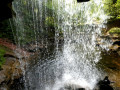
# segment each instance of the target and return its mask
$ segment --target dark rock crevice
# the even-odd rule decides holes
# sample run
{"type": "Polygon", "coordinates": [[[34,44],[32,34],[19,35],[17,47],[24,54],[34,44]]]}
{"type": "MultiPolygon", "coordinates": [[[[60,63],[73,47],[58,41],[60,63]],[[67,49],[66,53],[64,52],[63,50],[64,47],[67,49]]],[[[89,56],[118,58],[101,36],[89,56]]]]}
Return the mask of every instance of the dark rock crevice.
{"type": "Polygon", "coordinates": [[[1,0],[0,5],[0,12],[1,10],[0,18],[0,22],[7,19],[12,18],[12,17],[14,13],[14,12],[12,8],[12,1],[14,0],[1,0]]]}

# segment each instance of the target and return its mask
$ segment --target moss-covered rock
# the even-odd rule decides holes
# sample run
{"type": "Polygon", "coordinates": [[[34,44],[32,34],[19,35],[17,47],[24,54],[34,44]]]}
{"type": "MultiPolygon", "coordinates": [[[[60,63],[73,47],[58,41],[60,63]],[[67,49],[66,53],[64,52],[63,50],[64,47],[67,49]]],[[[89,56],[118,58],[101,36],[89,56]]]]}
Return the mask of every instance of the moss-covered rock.
{"type": "Polygon", "coordinates": [[[54,23],[55,19],[54,21],[54,17],[46,17],[45,21],[45,25],[50,27],[54,27],[55,24],[54,23]]]}
{"type": "Polygon", "coordinates": [[[110,29],[109,34],[120,34],[120,28],[115,27],[115,28],[110,29]]]}
{"type": "Polygon", "coordinates": [[[0,47],[0,70],[2,66],[5,62],[4,53],[5,55],[5,50],[0,47]]]}
{"type": "Polygon", "coordinates": [[[111,28],[108,32],[110,36],[111,34],[111,37],[120,37],[120,28],[116,27],[113,27],[115,28],[111,28]]]}

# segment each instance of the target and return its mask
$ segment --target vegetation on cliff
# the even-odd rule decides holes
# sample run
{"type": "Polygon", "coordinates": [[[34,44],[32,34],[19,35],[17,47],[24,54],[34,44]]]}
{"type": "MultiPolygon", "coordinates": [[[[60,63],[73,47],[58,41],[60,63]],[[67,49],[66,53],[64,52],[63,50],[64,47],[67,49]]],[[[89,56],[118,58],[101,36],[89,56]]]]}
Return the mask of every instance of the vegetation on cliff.
{"type": "Polygon", "coordinates": [[[105,5],[104,3],[104,9],[107,15],[108,13],[109,17],[110,15],[111,17],[112,18],[120,19],[120,0],[104,0],[105,5]]]}
{"type": "Polygon", "coordinates": [[[5,62],[4,53],[5,55],[5,50],[0,47],[0,70],[2,66],[5,62]]]}

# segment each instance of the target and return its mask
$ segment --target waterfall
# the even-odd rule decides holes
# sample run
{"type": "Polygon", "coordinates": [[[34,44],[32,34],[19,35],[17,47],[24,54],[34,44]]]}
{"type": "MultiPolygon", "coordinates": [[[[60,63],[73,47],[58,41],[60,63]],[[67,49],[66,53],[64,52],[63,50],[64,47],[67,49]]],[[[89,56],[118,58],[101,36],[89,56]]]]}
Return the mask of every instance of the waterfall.
{"type": "Polygon", "coordinates": [[[99,70],[96,66],[100,59],[100,52],[99,48],[96,47],[96,40],[97,36],[101,35],[101,29],[106,26],[104,26],[104,22],[107,18],[107,17],[104,12],[103,8],[104,4],[103,5],[102,0],[92,0],[88,2],[79,3],[78,4],[76,0],[18,0],[13,2],[13,7],[16,13],[16,18],[15,16],[14,21],[16,28],[16,43],[21,47],[25,47],[27,43],[28,44],[33,44],[37,46],[38,48],[41,44],[45,50],[42,49],[39,53],[40,53],[38,62],[34,66],[30,68],[25,75],[25,90],[66,90],[65,87],[71,85],[76,85],[80,87],[86,88],[86,90],[92,90],[95,86],[97,82],[98,81],[96,80],[103,76],[101,76],[102,71],[99,70]],[[55,48],[53,50],[49,49],[51,48],[55,48]],[[53,42],[50,41],[53,40],[53,42]]]}

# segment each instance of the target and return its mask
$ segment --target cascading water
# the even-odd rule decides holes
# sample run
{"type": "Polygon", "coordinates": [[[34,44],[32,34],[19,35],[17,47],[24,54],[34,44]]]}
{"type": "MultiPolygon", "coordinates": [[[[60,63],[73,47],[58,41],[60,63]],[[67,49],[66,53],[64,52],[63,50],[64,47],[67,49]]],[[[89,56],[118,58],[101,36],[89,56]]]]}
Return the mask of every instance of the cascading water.
{"type": "Polygon", "coordinates": [[[20,45],[18,46],[22,46],[26,45],[23,43],[35,43],[35,45],[39,47],[39,43],[47,48],[45,50],[41,49],[40,53],[40,55],[42,51],[43,57],[38,57],[39,59],[36,65],[32,66],[27,72],[25,75],[25,90],[66,90],[65,87],[70,85],[74,88],[79,87],[86,88],[86,90],[92,90],[95,86],[97,79],[101,77],[101,73],[96,66],[97,62],[99,62],[100,58],[100,51],[96,46],[96,40],[97,36],[101,34],[101,29],[104,27],[103,22],[107,18],[104,13],[103,8],[102,0],[96,0],[98,1],[93,0],[83,3],[79,3],[75,0],[33,0],[19,0],[12,3],[14,4],[14,8],[16,12],[16,18],[14,19],[16,26],[16,31],[17,37],[16,42],[20,45]],[[49,40],[51,39],[49,35],[48,34],[52,32],[53,33],[54,45],[49,46],[49,40]],[[55,32],[48,26],[53,25],[54,25],[55,32]],[[64,42],[61,47],[59,47],[59,43],[60,41],[64,42]],[[54,46],[54,50],[52,51],[49,49],[54,46]],[[61,41],[61,37],[63,38],[61,41]]]}

